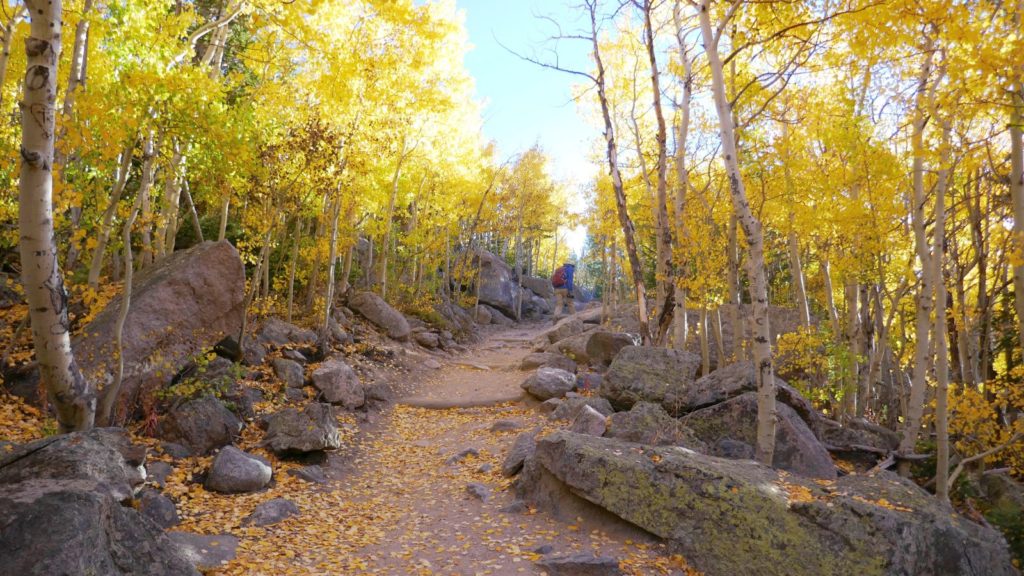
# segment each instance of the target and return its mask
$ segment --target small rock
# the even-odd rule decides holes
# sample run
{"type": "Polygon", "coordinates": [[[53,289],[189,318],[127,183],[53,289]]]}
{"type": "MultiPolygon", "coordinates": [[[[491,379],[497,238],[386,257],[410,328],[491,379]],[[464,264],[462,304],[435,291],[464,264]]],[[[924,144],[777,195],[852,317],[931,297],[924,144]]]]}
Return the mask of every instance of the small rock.
{"type": "Polygon", "coordinates": [[[301,388],[289,388],[291,387],[285,389],[285,397],[287,401],[294,402],[299,402],[305,400],[307,397],[306,392],[301,388]]]}
{"type": "Polygon", "coordinates": [[[160,422],[158,433],[162,439],[180,443],[196,454],[205,454],[215,449],[232,443],[235,437],[242,429],[243,423],[214,396],[204,396],[184,403],[172,409],[160,422]]]}
{"type": "Polygon", "coordinates": [[[278,378],[285,382],[286,386],[290,388],[302,388],[305,383],[305,379],[303,367],[297,362],[286,358],[277,358],[272,361],[273,370],[278,378]]]}
{"type": "Polygon", "coordinates": [[[308,362],[308,358],[303,354],[297,350],[291,349],[286,349],[282,351],[282,356],[286,359],[294,361],[301,364],[304,364],[308,362]]]}
{"type": "Polygon", "coordinates": [[[204,485],[207,489],[224,493],[237,493],[252,492],[263,488],[270,480],[272,476],[272,469],[269,464],[259,457],[246,453],[232,446],[226,446],[217,454],[204,485]]]}
{"type": "Polygon", "coordinates": [[[294,454],[336,449],[341,445],[337,422],[329,405],[320,403],[312,403],[305,406],[301,412],[292,407],[286,408],[271,416],[265,438],[261,444],[268,447],[276,454],[294,454]]]}
{"type": "Polygon", "coordinates": [[[160,442],[160,449],[166,454],[176,460],[191,457],[192,453],[188,448],[180,444],[173,442],[160,442]]]}
{"type": "Polygon", "coordinates": [[[203,535],[187,532],[172,531],[166,534],[179,546],[186,557],[201,571],[208,571],[221,568],[235,558],[239,542],[238,538],[227,534],[215,535],[203,535]]]}
{"type": "Polygon", "coordinates": [[[255,509],[243,522],[243,525],[265,526],[277,523],[289,517],[297,515],[301,512],[295,502],[282,498],[276,498],[258,505],[255,509]]]}
{"type": "Polygon", "coordinates": [[[521,514],[527,512],[529,508],[525,501],[520,500],[516,500],[508,505],[500,509],[501,512],[509,514],[521,514]]]}
{"type": "Polygon", "coordinates": [[[147,481],[152,482],[161,488],[165,486],[167,478],[173,470],[173,467],[165,462],[159,461],[154,461],[146,464],[147,477],[147,481]]]}
{"type": "Polygon", "coordinates": [[[550,554],[554,551],[554,547],[550,544],[547,544],[536,547],[533,551],[535,554],[544,555],[550,554]]]}
{"type": "Polygon", "coordinates": [[[423,361],[423,366],[429,369],[436,370],[442,368],[441,364],[437,360],[430,358],[423,361]]]}
{"type": "Polygon", "coordinates": [[[139,495],[139,512],[150,519],[163,529],[171,528],[179,523],[179,519],[174,502],[169,498],[158,491],[151,488],[144,488],[139,495]]]}
{"type": "Polygon", "coordinates": [[[567,398],[557,406],[550,416],[550,419],[574,421],[582,409],[588,406],[594,409],[603,415],[608,416],[612,415],[614,411],[611,405],[606,399],[599,397],[583,397],[579,396],[567,398]]]}
{"type": "Polygon", "coordinates": [[[556,398],[553,398],[546,400],[540,404],[539,409],[541,413],[552,413],[559,407],[563,404],[563,400],[556,398]]]}
{"type": "Polygon", "coordinates": [[[514,431],[524,427],[524,423],[520,420],[514,420],[511,419],[507,420],[500,420],[496,422],[490,427],[490,431],[495,432],[501,432],[514,431]]]}
{"type": "Polygon", "coordinates": [[[322,484],[327,482],[327,478],[322,468],[318,465],[311,465],[295,469],[289,469],[287,472],[288,474],[308,482],[322,484]]]}
{"type": "Polygon", "coordinates": [[[470,483],[466,485],[466,490],[468,494],[484,502],[488,501],[491,495],[491,491],[486,485],[479,483],[470,483]]]}
{"type": "Polygon", "coordinates": [[[438,334],[429,332],[419,332],[414,335],[414,339],[419,345],[429,349],[437,349],[440,345],[440,339],[438,334]]]}
{"type": "Polygon", "coordinates": [[[483,474],[489,473],[492,471],[493,467],[490,463],[484,463],[476,470],[480,473],[485,473],[483,474]]]}
{"type": "Polygon", "coordinates": [[[605,416],[590,406],[584,406],[575,419],[569,429],[570,431],[582,434],[587,434],[593,436],[601,436],[606,432],[607,425],[605,416]]]}
{"type": "Polygon", "coordinates": [[[588,553],[580,553],[567,556],[551,557],[538,561],[537,565],[544,569],[551,576],[618,576],[623,574],[616,559],[603,556],[596,557],[588,553]]]}
{"type": "Polygon", "coordinates": [[[470,456],[479,457],[479,450],[474,447],[469,447],[463,449],[446,460],[446,464],[455,464],[461,462],[470,456]]]}

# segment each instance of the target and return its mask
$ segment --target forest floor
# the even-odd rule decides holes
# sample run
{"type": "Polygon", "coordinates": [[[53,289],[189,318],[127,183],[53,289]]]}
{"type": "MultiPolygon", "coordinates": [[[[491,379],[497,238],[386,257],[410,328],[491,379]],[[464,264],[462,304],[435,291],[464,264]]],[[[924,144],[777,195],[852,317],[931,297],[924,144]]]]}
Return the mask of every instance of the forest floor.
{"type": "MultiPolygon", "coordinates": [[[[275,484],[257,494],[226,496],[206,491],[188,480],[189,470],[179,470],[169,480],[167,492],[176,493],[182,524],[174,529],[209,534],[228,533],[240,538],[236,557],[213,574],[309,574],[480,575],[545,574],[535,563],[546,551],[551,557],[584,552],[614,557],[627,575],[688,574],[683,558],[668,554],[663,545],[643,537],[609,533],[580,519],[566,524],[539,510],[502,511],[515,500],[510,480],[501,475],[501,464],[512,441],[524,430],[556,428],[518,386],[527,374],[518,370],[519,361],[528,353],[531,340],[549,324],[534,324],[493,332],[483,342],[434,369],[410,370],[402,397],[381,412],[349,423],[344,433],[347,449],[332,455],[324,466],[330,479],[326,485],[309,484],[284,472],[296,463],[275,462],[275,484]],[[240,522],[259,503],[282,496],[297,503],[302,514],[265,528],[243,527],[240,522]],[[484,501],[466,491],[468,483],[482,484],[490,494],[484,501]],[[452,457],[472,447],[477,452],[460,459],[452,457]],[[514,430],[490,429],[502,420],[514,430]]],[[[205,468],[206,462],[199,461],[193,473],[205,468]]]]}

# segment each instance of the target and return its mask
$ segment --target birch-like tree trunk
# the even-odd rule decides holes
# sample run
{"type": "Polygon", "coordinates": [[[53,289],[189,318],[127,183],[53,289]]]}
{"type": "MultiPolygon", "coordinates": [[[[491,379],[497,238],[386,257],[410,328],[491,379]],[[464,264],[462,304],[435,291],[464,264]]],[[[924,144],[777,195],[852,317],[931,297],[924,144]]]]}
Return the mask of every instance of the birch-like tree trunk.
{"type": "Polygon", "coordinates": [[[2,91],[8,69],[12,43],[16,26],[27,13],[27,7],[23,5],[16,10],[14,14],[4,25],[2,31],[3,36],[2,41],[2,51],[0,51],[0,103],[2,103],[3,92],[2,91]]]}
{"type": "Polygon", "coordinates": [[[138,193],[141,198],[140,212],[142,219],[140,235],[142,243],[140,262],[140,269],[148,267],[153,261],[154,256],[150,221],[151,211],[150,194],[155,176],[155,167],[158,145],[152,133],[147,138],[143,148],[143,158],[138,193]]]}
{"type": "Polygon", "coordinates": [[[19,208],[20,253],[24,291],[28,304],[36,358],[39,365],[41,379],[56,410],[60,432],[87,430],[93,426],[96,406],[94,391],[78,368],[71,349],[67,303],[68,298],[59,266],[54,238],[52,200],[55,133],[55,106],[57,71],[61,50],[62,0],[26,0],[30,15],[30,32],[25,42],[27,60],[21,121],[22,133],[19,208]]]}
{"type": "Polygon", "coordinates": [[[776,428],[775,389],[768,312],[768,302],[762,226],[751,210],[740,170],[735,141],[735,129],[729,103],[726,97],[722,62],[718,53],[717,39],[710,20],[710,0],[701,0],[698,6],[700,27],[708,60],[716,112],[719,122],[722,155],[728,177],[732,202],[739,225],[743,227],[748,253],[748,267],[754,326],[752,349],[756,374],[758,411],[756,456],[758,461],[770,466],[773,460],[776,428]]]}
{"type": "MultiPolygon", "coordinates": [[[[1011,103],[1011,113],[1009,127],[1011,146],[1011,159],[1010,190],[1014,216],[1013,223],[1013,235],[1019,251],[1024,244],[1024,87],[1020,87],[1024,79],[1024,74],[1020,74],[1011,103]]],[[[1024,349],[1024,259],[1017,258],[1013,266],[1013,279],[1017,317],[1018,338],[1020,345],[1024,349]]]]}
{"type": "MultiPolygon", "coordinates": [[[[682,85],[681,100],[678,104],[679,124],[676,140],[675,164],[677,178],[674,205],[675,234],[676,242],[681,244],[689,241],[685,220],[686,203],[689,186],[689,170],[686,163],[686,150],[689,132],[693,81],[692,64],[686,43],[681,11],[681,2],[677,1],[673,7],[673,22],[679,57],[684,73],[682,85]]],[[[688,332],[686,302],[686,263],[682,262],[674,270],[676,289],[674,321],[674,341],[676,349],[685,349],[688,332]]]]}
{"type": "Polygon", "coordinates": [[[949,437],[948,414],[949,352],[948,346],[947,301],[948,296],[943,273],[943,246],[945,242],[945,232],[946,218],[945,201],[949,178],[949,140],[950,128],[947,122],[943,127],[942,149],[940,153],[940,166],[936,187],[934,236],[933,241],[932,271],[935,295],[935,312],[933,333],[935,340],[936,418],[936,443],[937,455],[936,494],[944,503],[949,501],[949,437]]]}
{"type": "MultiPolygon", "coordinates": [[[[62,110],[62,117],[66,123],[70,118],[73,112],[77,88],[85,83],[85,79],[88,43],[89,23],[88,16],[93,4],[92,0],[85,0],[80,18],[76,25],[67,86],[64,94],[62,110]]],[[[73,270],[77,265],[79,257],[79,252],[77,243],[73,241],[69,243],[66,265],[69,270],[73,270]]],[[[82,211],[82,206],[77,204],[70,207],[70,227],[73,233],[79,227],[82,211]]],[[[60,167],[60,179],[65,181],[65,167],[67,159],[59,148],[56,151],[57,163],[60,167]]],[[[65,131],[63,127],[57,140],[62,140],[65,131]]]]}
{"type": "Polygon", "coordinates": [[[178,216],[182,186],[179,172],[184,158],[181,152],[179,143],[175,141],[172,146],[173,150],[172,155],[164,176],[164,190],[161,211],[156,234],[156,255],[158,259],[173,252],[176,234],[178,227],[178,216]]]}
{"type": "Polygon", "coordinates": [[[117,170],[115,174],[115,181],[110,200],[104,212],[100,228],[97,237],[97,243],[93,251],[91,263],[88,275],[88,285],[94,288],[98,287],[105,254],[118,204],[126,186],[131,165],[134,144],[127,146],[122,152],[119,158],[117,170]]]}
{"type": "MultiPolygon", "coordinates": [[[[934,43],[927,37],[924,49],[924,57],[918,79],[912,134],[913,162],[912,166],[911,221],[915,243],[915,249],[922,271],[917,293],[915,323],[916,340],[914,354],[911,390],[907,408],[907,415],[899,450],[904,453],[913,453],[920,430],[927,384],[929,337],[934,298],[930,247],[926,236],[924,208],[925,203],[923,134],[926,125],[925,106],[929,81],[931,75],[934,43]]],[[[899,472],[906,477],[910,471],[909,462],[903,460],[899,465],[899,472]]]]}
{"type": "Polygon", "coordinates": [[[594,2],[588,2],[591,30],[592,54],[597,70],[597,75],[594,79],[601,107],[605,130],[604,134],[607,147],[607,157],[616,203],[617,214],[625,241],[636,297],[641,336],[643,343],[651,343],[651,333],[649,328],[646,287],[644,283],[642,266],[638,256],[634,225],[628,213],[624,188],[618,165],[618,150],[605,83],[605,70],[601,55],[599,41],[597,8],[594,2]]]}

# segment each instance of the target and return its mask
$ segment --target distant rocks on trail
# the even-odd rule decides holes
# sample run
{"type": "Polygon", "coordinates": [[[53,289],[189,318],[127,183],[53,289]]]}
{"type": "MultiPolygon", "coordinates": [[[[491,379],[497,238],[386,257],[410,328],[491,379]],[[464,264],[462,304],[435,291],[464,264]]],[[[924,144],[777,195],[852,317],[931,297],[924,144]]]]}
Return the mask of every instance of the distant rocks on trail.
{"type": "Polygon", "coordinates": [[[489,315],[490,323],[499,326],[506,327],[514,325],[515,321],[511,318],[507,316],[501,311],[495,308],[485,305],[481,305],[481,308],[486,309],[489,315]]]}
{"type": "Polygon", "coordinates": [[[920,574],[1009,576],[1016,574],[1002,536],[993,529],[972,523],[954,513],[910,481],[883,472],[876,476],[848,475],[823,485],[794,475],[785,475],[752,461],[712,458],[676,447],[650,447],[608,438],[558,431],[540,439],[516,485],[518,495],[529,503],[545,503],[556,493],[571,492],[590,503],[665,540],[696,569],[709,574],[748,574],[802,576],[849,573],[852,568],[861,574],[920,574]]]}
{"type": "Polygon", "coordinates": [[[389,338],[401,341],[407,340],[411,334],[411,327],[405,317],[377,295],[371,292],[359,292],[349,298],[348,306],[378,327],[385,331],[389,338]]]}
{"type": "Polygon", "coordinates": [[[249,516],[243,521],[243,525],[251,525],[261,527],[274,524],[290,517],[298,515],[300,511],[297,505],[290,500],[282,498],[276,498],[260,504],[259,504],[249,516]]]}
{"type": "Polygon", "coordinates": [[[586,328],[583,323],[576,316],[569,316],[560,320],[551,328],[542,333],[538,338],[538,346],[542,351],[545,347],[570,337],[578,335],[584,332],[586,328]]]}
{"type": "Polygon", "coordinates": [[[269,417],[267,431],[262,444],[278,455],[298,454],[338,449],[341,445],[338,427],[329,404],[317,403],[309,403],[300,411],[292,407],[286,408],[269,417]]]}
{"type": "Polygon", "coordinates": [[[325,362],[315,369],[312,374],[313,385],[320,391],[324,400],[331,404],[339,404],[350,410],[361,407],[366,403],[365,391],[358,377],[349,365],[339,358],[334,358],[325,362]]]}
{"type": "Polygon", "coordinates": [[[608,429],[605,436],[637,443],[656,446],[660,445],[683,446],[701,452],[706,452],[707,446],[678,420],[672,417],[658,404],[647,402],[636,402],[629,411],[615,413],[610,416],[608,429]]]}
{"type": "Polygon", "coordinates": [[[577,363],[561,354],[557,354],[548,352],[535,352],[524,357],[519,366],[521,371],[532,370],[543,367],[557,368],[571,373],[575,373],[577,368],[577,363]]]}
{"type": "Polygon", "coordinates": [[[232,443],[242,430],[243,424],[234,413],[227,409],[221,401],[210,394],[184,403],[172,408],[160,421],[158,428],[158,438],[181,444],[196,454],[203,455],[215,449],[232,443]]]}
{"type": "Polygon", "coordinates": [[[5,573],[43,576],[57,574],[152,575],[163,576],[199,574],[174,542],[167,538],[158,525],[126,504],[132,496],[136,466],[127,462],[121,454],[124,431],[116,429],[102,429],[84,433],[76,433],[50,437],[16,447],[14,451],[0,456],[0,543],[0,565],[5,573]]]}
{"type": "Polygon", "coordinates": [[[539,297],[545,299],[553,299],[555,296],[554,288],[549,278],[523,276],[522,281],[523,287],[529,290],[539,297]]]}
{"type": "Polygon", "coordinates": [[[575,377],[572,373],[556,368],[540,368],[520,384],[522,388],[535,397],[541,400],[564,397],[567,392],[572,391],[576,385],[575,377]]]}
{"type": "Polygon", "coordinates": [[[644,401],[662,403],[675,391],[685,389],[694,382],[701,363],[700,357],[689,353],[669,349],[646,346],[626,346],[616,355],[603,379],[600,392],[617,410],[628,410],[635,402],[644,401]]]}
{"type": "Polygon", "coordinates": [[[550,345],[542,351],[550,352],[567,356],[578,364],[590,364],[590,358],[587,353],[587,345],[593,333],[587,332],[562,339],[550,345]]]}
{"type": "Polygon", "coordinates": [[[478,293],[480,302],[487,304],[511,317],[515,317],[515,296],[518,289],[517,283],[513,281],[512,269],[498,256],[485,250],[477,249],[471,255],[471,264],[474,268],[479,270],[479,280],[478,293]]]}
{"type": "Polygon", "coordinates": [[[223,447],[215,458],[204,485],[207,489],[224,493],[240,493],[251,492],[262,489],[272,478],[272,469],[269,462],[259,457],[242,451],[232,446],[223,447]]]}
{"type": "Polygon", "coordinates": [[[637,344],[632,335],[624,333],[616,333],[599,330],[592,333],[586,344],[586,352],[592,365],[608,366],[616,356],[623,348],[637,344]]]}
{"type": "Polygon", "coordinates": [[[604,416],[609,416],[613,414],[614,410],[610,404],[605,398],[581,396],[580,397],[566,398],[559,400],[550,415],[550,419],[571,421],[575,420],[578,414],[583,408],[588,407],[592,408],[604,416]]]}

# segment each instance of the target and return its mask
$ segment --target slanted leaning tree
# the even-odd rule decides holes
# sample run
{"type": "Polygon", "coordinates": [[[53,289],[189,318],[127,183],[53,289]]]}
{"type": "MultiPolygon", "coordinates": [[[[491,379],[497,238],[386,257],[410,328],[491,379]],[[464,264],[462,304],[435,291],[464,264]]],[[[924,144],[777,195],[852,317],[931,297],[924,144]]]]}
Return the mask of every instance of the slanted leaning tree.
{"type": "Polygon", "coordinates": [[[61,432],[87,430],[93,426],[96,402],[94,393],[76,365],[70,343],[67,297],[57,259],[52,206],[57,71],[61,47],[61,0],[29,0],[30,32],[25,42],[27,61],[22,104],[22,138],[19,206],[20,250],[23,283],[29,308],[35,350],[42,380],[55,407],[61,432]]]}

